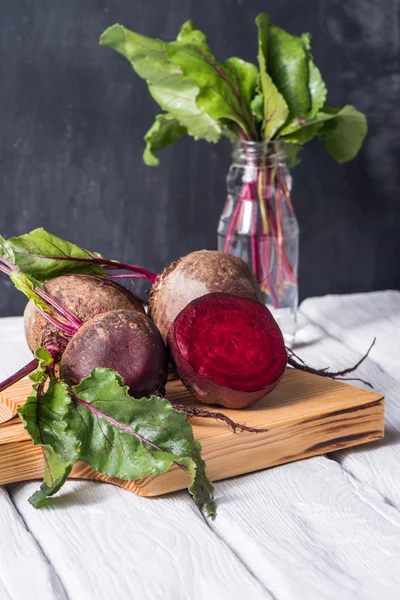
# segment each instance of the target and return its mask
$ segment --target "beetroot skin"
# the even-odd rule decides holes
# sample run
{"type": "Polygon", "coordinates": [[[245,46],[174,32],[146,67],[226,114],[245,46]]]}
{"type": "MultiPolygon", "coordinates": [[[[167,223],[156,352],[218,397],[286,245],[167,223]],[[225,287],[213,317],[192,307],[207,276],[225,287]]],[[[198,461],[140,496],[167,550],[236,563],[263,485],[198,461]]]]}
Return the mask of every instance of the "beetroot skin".
{"type": "MultiPolygon", "coordinates": [[[[143,304],[139,298],[122,286],[110,280],[84,275],[63,275],[46,282],[45,289],[48,293],[84,323],[98,314],[119,309],[130,309],[144,313],[143,304]]],[[[29,301],[25,309],[24,318],[25,333],[28,346],[33,353],[47,342],[55,337],[65,337],[63,332],[47,321],[45,317],[38,311],[33,302],[29,301]]],[[[66,342],[70,340],[67,336],[66,342]]]]}
{"type": "Polygon", "coordinates": [[[260,287],[250,267],[241,259],[225,253],[217,251],[200,250],[189,254],[174,262],[159,275],[152,289],[149,304],[149,314],[159,329],[166,342],[170,327],[177,316],[191,301],[206,294],[217,292],[223,292],[237,296],[256,299],[262,302],[262,295],[260,287]]]}
{"type": "Polygon", "coordinates": [[[192,394],[203,403],[217,404],[236,409],[248,407],[272,391],[283,375],[287,362],[287,355],[282,334],[279,327],[267,307],[255,300],[239,297],[224,293],[211,293],[194,300],[183,309],[175,320],[169,332],[168,343],[171,354],[179,375],[192,394]]]}
{"type": "Polygon", "coordinates": [[[74,335],[63,354],[60,367],[61,378],[69,385],[76,385],[95,368],[102,367],[113,369],[119,373],[128,387],[131,395],[137,398],[145,397],[155,393],[164,394],[167,376],[168,356],[166,347],[158,330],[147,316],[139,312],[131,310],[115,310],[100,314],[83,324],[74,335]]]}

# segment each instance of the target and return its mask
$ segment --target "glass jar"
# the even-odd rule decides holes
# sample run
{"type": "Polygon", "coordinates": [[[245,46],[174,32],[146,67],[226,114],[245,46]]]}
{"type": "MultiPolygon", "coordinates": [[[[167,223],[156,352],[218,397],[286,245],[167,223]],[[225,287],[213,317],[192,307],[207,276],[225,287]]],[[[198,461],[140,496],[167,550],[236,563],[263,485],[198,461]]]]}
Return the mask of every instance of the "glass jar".
{"type": "Polygon", "coordinates": [[[271,311],[281,328],[287,346],[292,346],[295,337],[298,302],[298,277],[299,228],[291,200],[291,191],[292,179],[285,162],[286,157],[283,144],[279,142],[261,142],[239,141],[234,146],[232,157],[233,161],[227,176],[227,199],[218,225],[218,249],[241,258],[251,266],[261,287],[265,303],[271,311]]]}

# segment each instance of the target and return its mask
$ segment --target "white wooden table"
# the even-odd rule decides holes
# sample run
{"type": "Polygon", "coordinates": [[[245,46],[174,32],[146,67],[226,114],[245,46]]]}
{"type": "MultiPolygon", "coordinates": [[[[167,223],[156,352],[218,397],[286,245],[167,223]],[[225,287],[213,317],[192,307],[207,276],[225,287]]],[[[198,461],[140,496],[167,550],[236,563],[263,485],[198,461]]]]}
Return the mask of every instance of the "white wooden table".
{"type": "MultiPolygon", "coordinates": [[[[26,500],[37,487],[37,482],[0,487],[0,600],[95,599],[231,600],[236,599],[320,600],[325,599],[400,600],[400,293],[389,291],[363,295],[333,296],[306,300],[301,307],[297,352],[307,361],[316,366],[346,367],[357,361],[376,335],[378,340],[369,358],[359,370],[360,377],[370,380],[378,391],[386,394],[386,436],[384,441],[271,469],[216,484],[219,517],[213,522],[203,520],[186,492],[157,499],[140,498],[122,489],[95,482],[68,482],[59,498],[48,509],[34,510],[26,500]]],[[[22,318],[0,319],[0,375],[2,379],[25,363],[30,356],[23,339],[22,318]]]]}

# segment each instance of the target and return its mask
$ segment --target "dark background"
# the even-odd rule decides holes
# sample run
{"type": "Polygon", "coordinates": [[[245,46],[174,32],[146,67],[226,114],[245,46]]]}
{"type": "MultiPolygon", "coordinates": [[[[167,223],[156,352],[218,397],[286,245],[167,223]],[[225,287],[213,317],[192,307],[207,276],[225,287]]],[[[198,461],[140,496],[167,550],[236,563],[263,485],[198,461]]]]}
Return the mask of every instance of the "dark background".
{"type": "MultiPolygon", "coordinates": [[[[142,164],[143,136],[158,111],[145,86],[122,56],[97,44],[100,33],[115,21],[144,34],[173,40],[182,22],[190,17],[208,35],[210,44],[219,59],[232,55],[256,61],[256,31],[253,21],[258,12],[268,12],[275,23],[296,34],[308,31],[313,35],[313,54],[329,89],[328,103],[339,106],[351,102],[368,115],[369,135],[359,157],[344,166],[337,165],[315,141],[302,152],[302,164],[293,171],[294,185],[293,197],[301,228],[300,297],[400,287],[400,204],[399,191],[400,137],[399,0],[84,0],[0,0],[0,231],[5,237],[21,234],[40,226],[110,258],[124,259],[157,271],[181,255],[199,248],[216,248],[216,226],[225,198],[225,178],[230,160],[230,145],[226,140],[217,146],[185,139],[160,154],[161,166],[151,169],[142,164]]],[[[0,290],[0,315],[20,314],[25,301],[4,276],[0,290]]]]}

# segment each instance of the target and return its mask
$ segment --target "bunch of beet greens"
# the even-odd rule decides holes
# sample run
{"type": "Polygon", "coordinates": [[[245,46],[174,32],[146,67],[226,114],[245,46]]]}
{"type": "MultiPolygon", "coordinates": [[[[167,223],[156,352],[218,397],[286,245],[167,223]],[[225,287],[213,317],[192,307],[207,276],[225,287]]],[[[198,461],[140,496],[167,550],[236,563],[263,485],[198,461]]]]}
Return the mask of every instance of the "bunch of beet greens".
{"type": "Polygon", "coordinates": [[[240,227],[242,210],[247,201],[252,201],[251,240],[252,267],[264,292],[269,295],[275,308],[279,307],[285,283],[296,284],[296,274],[283,242],[283,222],[285,214],[293,215],[293,208],[282,162],[276,159],[281,155],[286,155],[289,166],[297,163],[299,150],[313,138],[320,139],[331,156],[340,163],[353,159],[359,151],[367,131],[366,117],[353,106],[347,105],[339,109],[326,104],[327,89],[311,51],[311,37],[307,33],[296,36],[271,23],[268,15],[261,13],[256,17],[257,35],[257,65],[236,57],[230,57],[223,61],[216,59],[203,32],[195,28],[192,21],[185,22],[174,41],[167,42],[147,37],[117,24],[110,27],[101,36],[100,43],[117,51],[128,60],[139,77],[147,83],[150,94],[162,110],[145,136],[144,162],[151,167],[159,163],[155,153],[179,140],[184,135],[214,143],[227,136],[231,141],[263,142],[268,149],[267,157],[257,160],[251,147],[247,146],[248,168],[236,206],[233,211],[225,240],[224,252],[234,252],[235,235],[240,227]],[[275,262],[276,257],[277,282],[269,275],[275,262]],[[262,226],[257,226],[259,213],[262,226]]]}
{"type": "Polygon", "coordinates": [[[189,490],[200,509],[209,517],[215,514],[212,485],[207,478],[200,445],[194,438],[188,416],[222,419],[233,430],[259,431],[234,422],[220,412],[171,403],[164,396],[169,360],[173,362],[180,377],[194,396],[203,403],[243,409],[263,398],[279,383],[287,364],[329,377],[342,378],[354,368],[341,372],[317,371],[304,364],[285,348],[282,335],[270,312],[261,302],[261,291],[255,276],[244,262],[228,254],[211,251],[195,252],[175,262],[158,276],[142,268],[107,259],[60,239],[40,228],[28,234],[6,240],[0,237],[0,268],[29,299],[24,316],[26,340],[35,358],[0,385],[0,392],[29,373],[34,389],[18,413],[34,444],[42,447],[45,469],[44,483],[29,501],[38,508],[61,488],[77,459],[106,475],[131,480],[165,472],[175,463],[188,473],[189,490]],[[145,278],[151,285],[148,316],[140,299],[116,281],[125,278],[145,278]]]}

